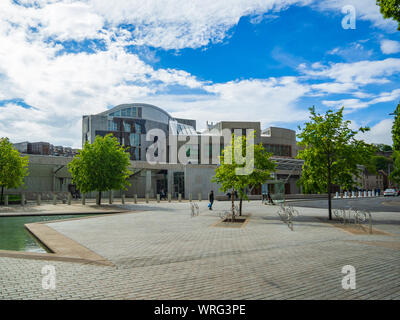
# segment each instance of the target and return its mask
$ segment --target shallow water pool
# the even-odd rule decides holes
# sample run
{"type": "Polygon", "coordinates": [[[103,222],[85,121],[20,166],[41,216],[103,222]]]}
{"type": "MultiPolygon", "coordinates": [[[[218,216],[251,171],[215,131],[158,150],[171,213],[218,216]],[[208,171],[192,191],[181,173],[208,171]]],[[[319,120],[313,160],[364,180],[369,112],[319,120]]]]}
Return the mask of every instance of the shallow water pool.
{"type": "Polygon", "coordinates": [[[29,216],[7,217],[0,217],[0,250],[8,250],[32,252],[39,252],[44,253],[48,252],[46,248],[24,227],[25,224],[30,223],[66,219],[84,217],[89,215],[52,215],[50,216],[29,216]]]}

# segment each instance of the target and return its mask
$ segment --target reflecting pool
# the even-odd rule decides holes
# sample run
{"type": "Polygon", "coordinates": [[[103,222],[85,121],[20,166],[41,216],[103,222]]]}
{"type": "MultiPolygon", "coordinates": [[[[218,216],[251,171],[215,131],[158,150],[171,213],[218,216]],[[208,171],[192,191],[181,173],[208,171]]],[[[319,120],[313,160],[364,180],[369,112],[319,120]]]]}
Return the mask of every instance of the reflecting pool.
{"type": "Polygon", "coordinates": [[[85,215],[63,215],[41,216],[29,216],[7,217],[0,217],[0,250],[10,250],[32,252],[39,252],[44,253],[48,252],[46,248],[24,227],[25,224],[30,223],[66,219],[89,216],[87,214],[85,215]]]}

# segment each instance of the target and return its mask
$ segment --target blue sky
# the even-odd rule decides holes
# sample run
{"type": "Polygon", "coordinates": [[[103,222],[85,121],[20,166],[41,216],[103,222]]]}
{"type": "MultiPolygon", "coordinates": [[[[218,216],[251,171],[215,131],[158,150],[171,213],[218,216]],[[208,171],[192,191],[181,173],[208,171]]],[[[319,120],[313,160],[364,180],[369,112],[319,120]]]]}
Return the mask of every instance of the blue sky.
{"type": "Polygon", "coordinates": [[[104,0],[3,0],[0,7],[0,136],[8,136],[13,141],[35,140],[80,147],[81,141],[81,117],[122,103],[139,102],[152,103],[170,112],[173,116],[197,119],[198,129],[205,128],[205,121],[233,120],[262,121],[262,127],[279,126],[295,129],[308,119],[308,107],[315,105],[320,112],[345,106],[345,118],[351,120],[354,128],[364,125],[370,126],[372,131],[361,137],[369,142],[391,144],[391,113],[400,100],[400,34],[392,20],[383,20],[374,0],[328,0],[324,1],[302,0],[271,0],[193,1],[169,0],[161,7],[158,1],[145,2],[117,0],[112,3],[104,0]],[[351,4],[356,11],[356,29],[344,29],[342,7],[351,4]]]}

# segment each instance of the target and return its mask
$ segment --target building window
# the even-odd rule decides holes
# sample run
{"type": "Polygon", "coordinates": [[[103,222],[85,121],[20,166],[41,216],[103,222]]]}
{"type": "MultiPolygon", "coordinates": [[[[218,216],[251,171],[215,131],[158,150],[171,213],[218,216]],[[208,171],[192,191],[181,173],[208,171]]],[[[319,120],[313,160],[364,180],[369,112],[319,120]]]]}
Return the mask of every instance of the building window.
{"type": "Polygon", "coordinates": [[[135,126],[135,132],[138,133],[142,133],[141,127],[142,126],[136,123],[134,124],[135,126]]]}
{"type": "Polygon", "coordinates": [[[117,123],[116,123],[112,120],[108,120],[107,123],[107,130],[110,131],[117,131],[117,123]]]}
{"type": "Polygon", "coordinates": [[[131,132],[131,124],[126,122],[125,120],[124,123],[124,131],[127,132],[131,132]]]}
{"type": "Polygon", "coordinates": [[[134,147],[135,147],[139,146],[140,142],[140,135],[136,133],[131,133],[130,136],[130,145],[134,147]]]}

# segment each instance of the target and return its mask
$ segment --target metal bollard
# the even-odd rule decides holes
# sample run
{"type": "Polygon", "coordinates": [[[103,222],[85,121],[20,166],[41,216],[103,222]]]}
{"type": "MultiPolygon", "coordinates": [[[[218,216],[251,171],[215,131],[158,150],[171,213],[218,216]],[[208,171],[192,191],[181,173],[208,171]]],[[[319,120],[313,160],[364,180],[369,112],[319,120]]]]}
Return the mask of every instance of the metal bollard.
{"type": "Polygon", "coordinates": [[[121,203],[124,204],[125,204],[125,196],[124,192],[121,196],[121,203]]]}
{"type": "Polygon", "coordinates": [[[134,194],[134,203],[137,204],[137,194],[134,194]]]}
{"type": "Polygon", "coordinates": [[[145,196],[146,203],[149,203],[149,195],[147,192],[145,196]]]}
{"type": "Polygon", "coordinates": [[[67,202],[68,205],[71,205],[72,197],[71,193],[68,193],[67,202]]]}
{"type": "Polygon", "coordinates": [[[161,202],[160,201],[160,194],[157,194],[157,203],[161,202]]]}
{"type": "Polygon", "coordinates": [[[38,194],[37,197],[37,205],[40,206],[41,204],[41,194],[38,194]]]}
{"type": "Polygon", "coordinates": [[[81,202],[82,200],[82,205],[85,205],[86,203],[86,194],[83,194],[82,197],[81,202]]]}
{"type": "Polygon", "coordinates": [[[178,195],[178,201],[181,202],[182,200],[182,195],[180,192],[178,195]]]}
{"type": "Polygon", "coordinates": [[[8,206],[9,198],[9,196],[7,195],[5,195],[4,204],[6,206],[8,206]]]}
{"type": "Polygon", "coordinates": [[[198,201],[200,202],[202,199],[202,194],[200,193],[198,193],[198,201]]]}
{"type": "Polygon", "coordinates": [[[168,193],[168,202],[171,202],[171,193],[168,193]]]}

